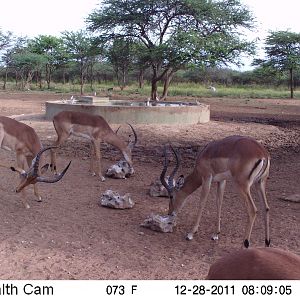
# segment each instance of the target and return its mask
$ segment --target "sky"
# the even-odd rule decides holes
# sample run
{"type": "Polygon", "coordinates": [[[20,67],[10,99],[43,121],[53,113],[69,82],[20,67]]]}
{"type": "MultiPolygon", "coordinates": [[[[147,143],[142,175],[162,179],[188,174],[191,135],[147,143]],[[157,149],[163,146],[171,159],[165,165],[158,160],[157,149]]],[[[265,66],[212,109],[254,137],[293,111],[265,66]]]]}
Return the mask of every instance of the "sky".
{"type": "MultiPolygon", "coordinates": [[[[85,28],[85,19],[101,2],[101,0],[6,0],[2,0],[0,11],[0,28],[3,31],[11,31],[17,36],[25,36],[32,38],[41,35],[50,35],[59,36],[62,31],[76,31],[85,28]]],[[[275,31],[288,29],[294,32],[300,32],[299,10],[300,4],[300,0],[241,0],[242,3],[248,6],[256,18],[257,24],[257,32],[249,33],[248,38],[252,40],[258,36],[261,40],[260,46],[270,30],[275,31]]],[[[245,60],[245,69],[249,68],[249,60],[245,60]]]]}
{"type": "Polygon", "coordinates": [[[101,1],[99,0],[17,0],[1,0],[0,13],[0,28],[4,31],[10,31],[19,36],[27,36],[31,38],[41,35],[50,35],[59,36],[62,31],[76,31],[85,28],[85,18],[96,8],[101,1]]]}

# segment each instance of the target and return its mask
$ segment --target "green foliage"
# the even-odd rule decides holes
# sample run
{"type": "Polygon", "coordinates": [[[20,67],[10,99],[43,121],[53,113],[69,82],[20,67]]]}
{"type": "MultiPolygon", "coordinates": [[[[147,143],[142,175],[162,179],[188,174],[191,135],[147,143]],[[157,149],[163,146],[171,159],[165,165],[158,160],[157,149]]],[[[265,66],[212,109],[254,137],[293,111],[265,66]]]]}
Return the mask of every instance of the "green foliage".
{"type": "Polygon", "coordinates": [[[280,31],[276,32],[271,32],[269,36],[266,39],[266,43],[265,50],[267,58],[266,62],[273,67],[281,70],[285,70],[294,69],[300,67],[300,33],[295,33],[288,31],[280,31]]]}
{"type": "Polygon", "coordinates": [[[267,38],[265,42],[266,44],[265,49],[266,55],[266,59],[255,60],[254,64],[266,69],[270,71],[272,69],[280,72],[289,71],[290,76],[290,80],[289,82],[291,98],[293,98],[294,94],[294,89],[293,91],[294,83],[294,71],[300,68],[300,33],[295,33],[288,31],[278,31],[276,32],[271,32],[267,38]]]}
{"type": "Polygon", "coordinates": [[[104,42],[121,38],[129,38],[143,45],[141,51],[137,56],[148,62],[152,70],[152,86],[151,99],[157,98],[157,82],[164,79],[166,88],[168,83],[175,72],[186,67],[190,64],[194,64],[202,66],[230,63],[239,63],[239,54],[243,52],[252,54],[254,49],[253,44],[242,40],[241,35],[237,30],[242,28],[251,29],[254,21],[250,12],[237,0],[212,1],[208,0],[104,0],[101,8],[91,13],[87,19],[88,29],[99,34],[98,40],[104,42]]]}
{"type": "Polygon", "coordinates": [[[0,51],[8,47],[9,47],[12,42],[13,36],[12,38],[12,33],[10,32],[3,32],[0,27],[0,51]]]}

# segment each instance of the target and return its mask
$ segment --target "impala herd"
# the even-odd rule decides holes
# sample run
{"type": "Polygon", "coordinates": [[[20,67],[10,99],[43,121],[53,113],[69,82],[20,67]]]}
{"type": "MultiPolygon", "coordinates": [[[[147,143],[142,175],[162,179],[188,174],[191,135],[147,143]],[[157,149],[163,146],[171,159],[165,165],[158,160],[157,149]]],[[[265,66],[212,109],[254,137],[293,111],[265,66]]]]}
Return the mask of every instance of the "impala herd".
{"type": "MultiPolygon", "coordinates": [[[[164,148],[164,163],[160,178],[169,195],[169,216],[177,217],[188,196],[201,187],[199,208],[196,220],[191,230],[187,235],[188,240],[193,239],[194,235],[198,230],[202,215],[213,183],[217,184],[217,217],[216,232],[212,238],[217,240],[221,230],[221,210],[225,188],[227,180],[231,179],[245,204],[248,216],[244,236],[244,247],[248,248],[250,244],[250,238],[257,211],[250,189],[253,185],[264,208],[265,238],[265,246],[270,247],[269,210],[270,210],[266,196],[266,182],[269,175],[270,163],[270,156],[267,150],[253,138],[244,136],[229,136],[223,139],[211,142],[198,153],[194,169],[185,179],[181,174],[175,182],[174,177],[180,166],[180,156],[177,149],[170,147],[177,163],[166,181],[166,173],[169,166],[168,151],[167,147],[164,148]]],[[[35,131],[32,127],[8,117],[0,116],[0,142],[1,148],[16,152],[16,167],[0,163],[0,167],[10,168],[20,174],[20,182],[16,189],[17,193],[22,192],[22,201],[25,207],[29,209],[24,190],[28,185],[33,184],[34,192],[38,202],[42,199],[38,191],[36,182],[55,183],[62,179],[70,165],[70,161],[61,173],[57,173],[56,154],[56,149],[72,135],[89,139],[91,149],[90,172],[94,175],[100,176],[101,181],[105,180],[102,170],[101,160],[100,143],[105,142],[119,149],[127,163],[132,167],[132,151],[137,142],[137,134],[132,125],[128,124],[133,132],[134,140],[127,143],[115,132],[111,128],[104,118],[98,115],[71,111],[63,111],[54,116],[53,123],[57,135],[57,139],[52,146],[44,148],[41,143],[35,131]],[[54,174],[50,177],[43,176],[49,165],[44,163],[50,155],[50,167],[54,174]]],[[[207,279],[300,279],[300,257],[287,251],[271,248],[251,248],[246,250],[237,251],[222,258],[211,266],[207,279]]]]}

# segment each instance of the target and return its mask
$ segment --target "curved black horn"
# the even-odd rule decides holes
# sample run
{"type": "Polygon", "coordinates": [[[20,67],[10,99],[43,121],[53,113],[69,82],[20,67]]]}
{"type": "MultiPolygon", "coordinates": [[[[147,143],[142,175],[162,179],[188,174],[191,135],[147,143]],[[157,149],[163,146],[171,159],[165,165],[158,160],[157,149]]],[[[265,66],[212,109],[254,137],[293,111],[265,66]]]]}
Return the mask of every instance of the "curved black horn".
{"type": "Polygon", "coordinates": [[[133,142],[130,142],[130,148],[132,148],[136,145],[138,138],[137,140],[137,136],[136,132],[131,124],[127,123],[127,126],[128,124],[131,128],[133,132],[135,138],[133,142]]]}
{"type": "Polygon", "coordinates": [[[170,145],[172,152],[173,152],[176,159],[176,165],[174,169],[170,175],[168,180],[168,184],[169,186],[173,186],[173,183],[174,177],[179,168],[180,164],[180,160],[179,156],[178,151],[177,149],[174,149],[172,145],[170,145]]]}
{"type": "Polygon", "coordinates": [[[116,135],[121,127],[121,125],[120,125],[115,132],[116,135]]]}
{"type": "Polygon", "coordinates": [[[40,150],[32,161],[31,168],[33,168],[33,173],[36,177],[37,176],[39,164],[42,153],[46,151],[47,150],[54,148],[57,148],[57,146],[47,146],[49,147],[43,148],[40,150]]]}
{"type": "Polygon", "coordinates": [[[168,165],[167,148],[165,144],[164,149],[164,164],[163,164],[164,166],[161,174],[160,177],[161,182],[164,187],[165,187],[169,194],[173,193],[172,192],[172,186],[171,186],[166,182],[165,177],[168,166],[168,165]]]}
{"type": "Polygon", "coordinates": [[[170,146],[172,151],[173,152],[176,159],[176,165],[174,169],[171,173],[168,179],[168,182],[166,182],[165,177],[167,170],[169,162],[168,161],[167,148],[168,147],[164,146],[164,165],[160,178],[162,185],[165,187],[169,194],[170,196],[173,192],[175,187],[173,181],[174,181],[174,177],[179,168],[180,162],[180,160],[179,155],[177,150],[172,147],[174,146],[170,146]]]}
{"type": "Polygon", "coordinates": [[[52,178],[51,178],[37,177],[36,181],[38,182],[53,183],[57,182],[62,179],[62,178],[67,171],[71,163],[71,161],[70,161],[64,170],[60,173],[52,178]]]}

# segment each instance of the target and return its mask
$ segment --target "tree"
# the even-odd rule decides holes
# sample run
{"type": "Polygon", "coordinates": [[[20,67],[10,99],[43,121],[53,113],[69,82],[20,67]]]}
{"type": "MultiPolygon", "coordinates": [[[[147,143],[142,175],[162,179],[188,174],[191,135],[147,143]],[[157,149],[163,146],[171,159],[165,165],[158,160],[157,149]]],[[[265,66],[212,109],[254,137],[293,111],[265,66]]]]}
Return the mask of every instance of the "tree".
{"type": "Polygon", "coordinates": [[[34,72],[39,71],[44,67],[47,62],[46,57],[43,55],[35,53],[28,51],[28,49],[24,49],[26,50],[19,53],[14,53],[12,56],[12,60],[11,64],[15,68],[17,73],[20,77],[22,82],[22,89],[27,88],[25,89],[30,89],[30,84],[32,80],[34,72]]]}
{"type": "Polygon", "coordinates": [[[1,58],[0,65],[5,71],[5,73],[3,87],[4,91],[6,88],[7,77],[8,69],[8,63],[7,56],[10,52],[14,38],[11,32],[3,33],[0,28],[0,50],[3,54],[1,58]]]}
{"type": "Polygon", "coordinates": [[[88,29],[99,34],[99,41],[104,42],[121,38],[129,38],[142,44],[143,58],[148,60],[152,70],[151,89],[151,100],[158,99],[157,87],[160,80],[164,80],[164,91],[162,99],[166,97],[168,86],[173,76],[178,70],[186,67],[191,63],[202,65],[215,65],[228,62],[238,63],[239,54],[243,52],[253,53],[253,48],[251,43],[241,40],[240,28],[252,29],[254,20],[247,8],[241,4],[239,0],[225,0],[221,1],[203,0],[104,0],[101,7],[90,14],[87,19],[88,29]]]}
{"type": "Polygon", "coordinates": [[[288,71],[289,75],[290,97],[293,98],[294,96],[294,71],[300,68],[300,33],[295,33],[288,31],[278,31],[276,32],[271,32],[267,37],[265,41],[266,46],[264,48],[266,55],[266,59],[258,59],[254,60],[254,65],[259,65],[266,68],[271,68],[274,70],[282,72],[288,71]]]}
{"type": "Polygon", "coordinates": [[[0,27],[0,51],[4,49],[10,45],[12,41],[12,34],[13,33],[9,32],[4,33],[1,29],[0,27]]]}
{"type": "Polygon", "coordinates": [[[118,83],[122,90],[126,85],[127,83],[127,78],[128,72],[133,63],[133,54],[134,56],[133,48],[133,44],[130,40],[126,40],[122,38],[113,41],[113,43],[109,49],[107,54],[109,62],[111,63],[114,69],[115,73],[117,77],[118,83]]]}
{"type": "Polygon", "coordinates": [[[94,45],[93,40],[84,30],[81,30],[76,32],[63,32],[62,37],[64,43],[68,54],[70,58],[75,60],[79,65],[80,81],[81,91],[81,95],[83,95],[83,88],[88,69],[89,64],[93,58],[97,55],[97,50],[94,45]]]}
{"type": "Polygon", "coordinates": [[[53,36],[41,35],[30,41],[29,46],[31,52],[36,53],[42,55],[44,55],[47,61],[45,65],[46,75],[46,80],[48,88],[49,89],[50,89],[51,79],[52,74],[55,68],[57,67],[60,55],[60,51],[62,42],[62,40],[53,36]]]}

